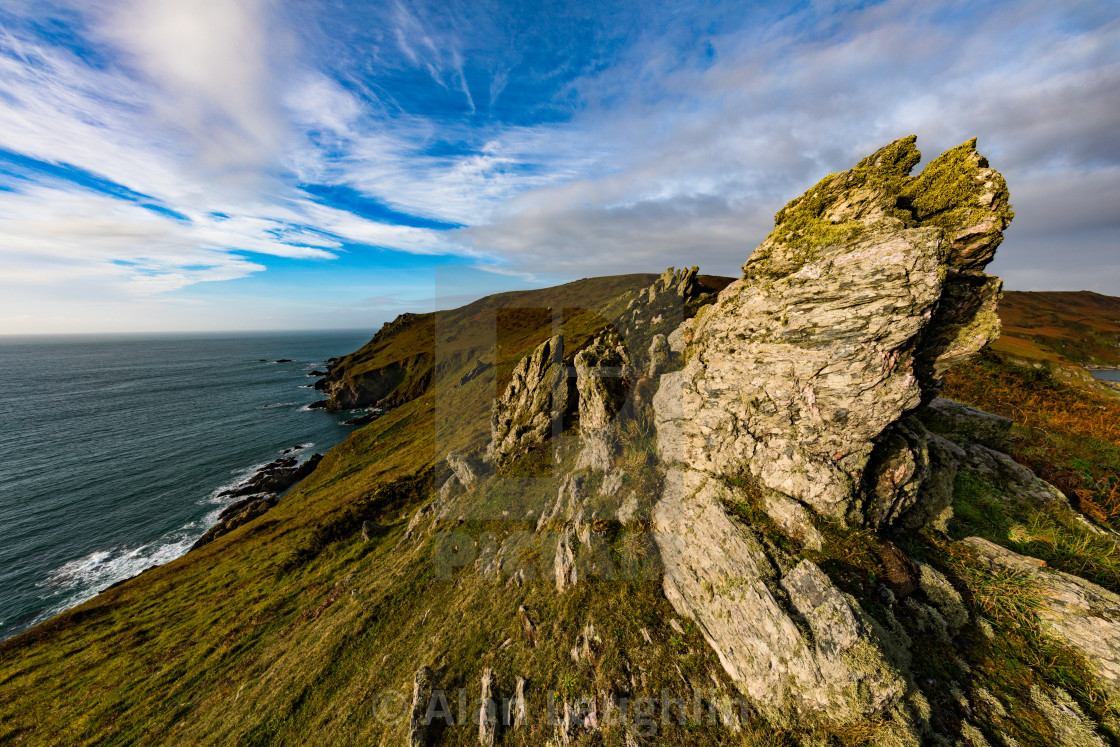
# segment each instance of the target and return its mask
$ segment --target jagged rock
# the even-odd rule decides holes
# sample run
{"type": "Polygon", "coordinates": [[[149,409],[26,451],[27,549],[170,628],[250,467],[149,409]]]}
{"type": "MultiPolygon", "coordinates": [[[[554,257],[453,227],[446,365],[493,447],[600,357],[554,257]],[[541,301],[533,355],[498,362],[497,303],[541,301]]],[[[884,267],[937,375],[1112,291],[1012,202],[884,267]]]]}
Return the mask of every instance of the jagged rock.
{"type": "Polygon", "coordinates": [[[231,532],[241,526],[259,517],[274,507],[277,503],[276,497],[272,495],[265,495],[246,498],[233,504],[225,509],[220,516],[218,522],[213,526],[191,546],[190,551],[198,549],[231,532]]]}
{"type": "Polygon", "coordinates": [[[312,473],[324,456],[317,453],[301,464],[296,456],[291,456],[276,460],[260,468],[252,477],[240,484],[219,494],[219,497],[235,497],[267,493],[274,494],[282,493],[312,473]]]}
{"type": "Polygon", "coordinates": [[[604,338],[598,338],[589,346],[577,354],[574,360],[578,398],[581,450],[577,462],[577,469],[609,470],[612,451],[611,443],[615,419],[629,395],[629,359],[623,347],[604,338]]]}
{"type": "Polygon", "coordinates": [[[495,401],[492,412],[491,437],[487,452],[487,460],[502,463],[512,456],[545,442],[562,426],[562,418],[569,405],[569,378],[563,362],[563,337],[557,335],[540,345],[517,364],[505,392],[495,401]]]}
{"type": "Polygon", "coordinates": [[[970,537],[961,542],[995,569],[1011,571],[1026,577],[1037,587],[1041,599],[1036,613],[1043,630],[1082,655],[1104,687],[1115,697],[1120,696],[1120,596],[1097,585],[1073,575],[1045,567],[1042,561],[1018,554],[982,538],[970,537]]]}
{"type": "Polygon", "coordinates": [[[652,339],[649,351],[649,359],[648,376],[653,379],[668,367],[671,350],[665,334],[656,334],[652,339]]]}
{"type": "Polygon", "coordinates": [[[760,490],[761,507],[782,531],[805,547],[812,550],[820,550],[823,545],[823,537],[813,525],[807,509],[797,502],[778,492],[769,490],[760,490]]]}
{"type": "Polygon", "coordinates": [[[881,149],[849,171],[830,176],[777,213],[775,229],[744,264],[744,277],[725,288],[695,319],[684,371],[662,375],[655,405],[662,459],[728,476],[748,470],[766,487],[785,493],[821,513],[851,524],[876,526],[896,522],[916,501],[921,480],[929,474],[926,429],[907,415],[935,397],[942,373],[951,365],[969,357],[999,332],[994,309],[1001,281],[982,273],[1011,217],[1004,180],[976,153],[974,140],[940,155],[916,177],[907,176],[920,157],[910,136],[881,149]]]}
{"type": "Polygon", "coordinates": [[[655,532],[665,570],[664,591],[677,613],[694,620],[730,676],[767,716],[783,723],[803,716],[823,717],[842,724],[877,717],[886,717],[898,708],[907,686],[903,677],[887,660],[856,601],[840,592],[816,565],[804,560],[784,574],[757,538],[745,528],[733,522],[722,507],[723,501],[735,502],[740,497],[714,477],[697,471],[672,469],[667,473],[665,491],[654,512],[655,532]]]}
{"type": "Polygon", "coordinates": [[[465,488],[469,487],[476,481],[479,472],[477,468],[466,455],[458,452],[448,452],[446,459],[447,463],[460,484],[465,488]]]}
{"type": "Polygon", "coordinates": [[[672,332],[667,337],[667,342],[672,353],[683,354],[687,346],[691,342],[692,336],[692,332],[695,322],[694,318],[688,318],[672,332]]]}
{"type": "Polygon", "coordinates": [[[493,690],[493,674],[490,667],[485,667],[482,674],[479,717],[479,743],[484,747],[491,747],[495,746],[498,727],[498,709],[493,690]]]}
{"type": "Polygon", "coordinates": [[[514,695],[510,705],[511,714],[508,720],[514,730],[527,724],[527,714],[524,690],[526,682],[525,677],[517,676],[515,679],[515,684],[514,695]]]}
{"type": "Polygon", "coordinates": [[[435,682],[435,675],[431,667],[423,666],[416,673],[414,681],[414,689],[410,715],[409,734],[409,747],[422,747],[427,744],[428,736],[427,710],[432,698],[432,693],[435,682]]]}
{"type": "Polygon", "coordinates": [[[553,505],[542,511],[536,526],[538,533],[550,525],[571,525],[579,532],[584,527],[584,492],[586,481],[585,475],[580,474],[568,474],[561,479],[556,501],[553,505]]]}
{"type": "Polygon", "coordinates": [[[1038,477],[1027,467],[1015,461],[1009,456],[979,444],[971,444],[966,447],[968,467],[977,472],[995,481],[1006,491],[1026,500],[1043,505],[1049,505],[1069,508],[1068,498],[1057,488],[1038,477]]]}
{"type": "Polygon", "coordinates": [[[977,443],[995,449],[1001,448],[1008,438],[1013,422],[1009,419],[946,398],[938,397],[931,401],[928,408],[922,412],[923,420],[939,431],[950,433],[953,437],[965,442],[977,443]]]}
{"type": "Polygon", "coordinates": [[[569,586],[577,583],[579,579],[578,570],[573,549],[574,536],[571,529],[565,529],[561,533],[557,543],[554,559],[554,577],[556,585],[558,591],[562,591],[569,586]]]}

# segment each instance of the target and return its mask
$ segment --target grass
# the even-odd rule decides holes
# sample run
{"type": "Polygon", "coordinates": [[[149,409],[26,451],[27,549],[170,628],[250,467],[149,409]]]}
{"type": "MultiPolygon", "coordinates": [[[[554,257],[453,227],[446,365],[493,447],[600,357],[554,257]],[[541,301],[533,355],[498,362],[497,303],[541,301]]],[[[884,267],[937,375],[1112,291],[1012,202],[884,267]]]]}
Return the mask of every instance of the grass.
{"type": "Polygon", "coordinates": [[[1113,528],[1120,528],[1120,505],[1117,493],[1120,470],[1120,399],[1072,385],[1055,377],[1054,369],[1045,365],[1040,368],[1018,364],[997,353],[987,351],[976,362],[955,369],[947,375],[943,395],[1012,419],[1015,423],[1006,449],[1012,457],[1067,494],[1083,513],[1113,528]]]}

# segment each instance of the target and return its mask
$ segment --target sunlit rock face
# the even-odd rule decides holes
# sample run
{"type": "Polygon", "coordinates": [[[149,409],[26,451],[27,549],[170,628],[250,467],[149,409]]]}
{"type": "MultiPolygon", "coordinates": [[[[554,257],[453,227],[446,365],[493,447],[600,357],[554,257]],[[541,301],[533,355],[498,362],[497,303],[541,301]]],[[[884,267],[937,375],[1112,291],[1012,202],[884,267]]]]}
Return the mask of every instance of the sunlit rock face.
{"type": "Polygon", "coordinates": [[[845,725],[874,719],[891,732],[890,744],[919,744],[929,710],[908,672],[908,642],[875,624],[856,599],[842,592],[818,566],[785,552],[753,527],[730,517],[724,506],[752,502],[804,547],[820,542],[810,522],[814,513],[851,526],[915,528],[936,520],[949,503],[959,448],[932,435],[914,414],[936,397],[945,370],[974,354],[999,332],[995,309],[1001,281],[984,273],[1012,216],[1005,183],[968,142],[936,158],[917,177],[909,174],[921,157],[911,136],[881,148],[848,171],[829,176],[777,213],[775,228],[744,264],[742,276],[667,340],[687,360],[683,370],[662,374],[654,405],[660,458],[667,468],[663,492],[654,510],[654,530],[664,569],[664,590],[677,612],[695,621],[733,679],[766,717],[785,724],[807,717],[845,725]]]}
{"type": "Polygon", "coordinates": [[[850,524],[875,526],[897,522],[921,502],[921,484],[930,473],[924,428],[906,416],[934,398],[947,368],[968,358],[998,334],[997,304],[1001,280],[983,273],[1012,217],[1005,180],[976,152],[974,139],[941,155],[916,176],[909,174],[921,157],[911,136],[880,149],[846,172],[829,176],[777,213],[775,229],[743,265],[744,277],[727,287],[693,322],[684,370],[664,376],[655,402],[662,460],[721,475],[746,474],[828,516],[850,524]]]}

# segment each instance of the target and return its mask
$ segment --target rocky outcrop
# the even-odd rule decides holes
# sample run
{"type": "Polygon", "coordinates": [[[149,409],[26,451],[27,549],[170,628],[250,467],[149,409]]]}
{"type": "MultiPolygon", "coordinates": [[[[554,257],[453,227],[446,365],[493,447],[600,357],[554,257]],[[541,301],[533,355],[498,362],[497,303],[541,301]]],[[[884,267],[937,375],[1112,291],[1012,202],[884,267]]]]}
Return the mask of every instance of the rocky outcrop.
{"type": "Polygon", "coordinates": [[[627,398],[630,388],[629,358],[624,347],[605,338],[598,338],[588,347],[576,354],[574,361],[576,373],[581,450],[576,469],[609,470],[612,451],[612,432],[615,427],[615,420],[627,398]]]}
{"type": "Polygon", "coordinates": [[[1012,424],[1012,420],[945,398],[938,397],[934,399],[922,413],[922,420],[940,433],[946,433],[960,441],[980,444],[993,449],[1002,448],[1009,436],[1012,424]]]}
{"type": "Polygon", "coordinates": [[[488,460],[501,464],[513,456],[545,442],[562,427],[562,418],[569,405],[569,378],[563,362],[563,337],[556,335],[540,345],[518,363],[504,392],[494,403],[491,427],[492,436],[487,452],[488,460]]]}
{"type": "MultiPolygon", "coordinates": [[[[797,560],[725,512],[724,504],[756,503],[787,533],[809,548],[822,541],[812,524],[813,513],[848,526],[918,528],[943,517],[951,500],[953,475],[966,454],[951,442],[933,435],[915,414],[935,398],[946,368],[977,352],[1000,329],[994,311],[1001,281],[983,273],[1011,216],[1005,183],[969,142],[942,155],[915,177],[908,175],[920,158],[912,137],[893,142],[845,172],[828,177],[777,213],[774,230],[743,265],[744,275],[666,339],[671,350],[684,354],[684,370],[662,374],[654,403],[660,459],[669,467],[663,493],[654,510],[655,535],[664,565],[664,591],[677,612],[694,620],[728,672],[763,714],[782,723],[807,716],[840,725],[878,720],[898,744],[916,744],[928,709],[907,675],[907,643],[883,628],[809,560],[797,560]]],[[[937,583],[893,545],[884,543],[887,583],[903,596],[937,583]]],[[[938,610],[908,598],[910,607],[940,619],[938,610]]]]}
{"type": "Polygon", "coordinates": [[[277,460],[262,467],[249,479],[233,488],[220,493],[218,497],[235,497],[267,493],[276,494],[283,492],[311,473],[322,459],[322,454],[316,454],[301,464],[298,458],[293,456],[277,460]]]}
{"type": "MultiPolygon", "coordinates": [[[[858,603],[840,592],[817,566],[807,560],[785,568],[759,538],[730,519],[722,504],[742,499],[716,477],[694,470],[669,470],[664,495],[655,508],[656,541],[662,557],[665,594],[677,612],[695,621],[724,668],[768,717],[784,723],[804,716],[825,717],[842,724],[874,717],[889,719],[898,707],[907,685],[902,675],[889,663],[858,603]]],[[[898,725],[904,734],[909,729],[901,720],[898,725]]]]}
{"type": "Polygon", "coordinates": [[[323,458],[321,454],[315,454],[301,464],[296,456],[284,457],[260,468],[252,477],[235,487],[220,493],[219,497],[233,497],[248,496],[229,504],[218,516],[217,522],[190,547],[192,551],[209,544],[220,537],[261,516],[277,504],[279,495],[313,472],[323,458]]]}
{"type": "Polygon", "coordinates": [[[927,475],[924,426],[904,416],[935,398],[943,371],[979,350],[1000,328],[994,311],[1001,281],[982,273],[1011,217],[1005,182],[976,152],[973,140],[938,157],[915,178],[908,173],[921,158],[911,137],[894,142],[861,161],[855,168],[827,178],[777,213],[775,229],[747,260],[742,278],[726,288],[693,322],[685,370],[663,376],[656,403],[662,459],[723,475],[748,471],[767,487],[785,493],[825,515],[857,525],[892,523],[911,507],[917,484],[927,475]]]}
{"type": "Polygon", "coordinates": [[[1120,696],[1120,596],[1097,585],[1073,575],[1045,567],[1042,561],[1015,553],[982,538],[972,537],[964,540],[963,544],[994,569],[1010,572],[1028,579],[1037,589],[1038,597],[1036,601],[1038,620],[1043,630],[1082,655],[1104,687],[1115,697],[1120,696]]]}
{"type": "Polygon", "coordinates": [[[428,708],[432,698],[436,675],[430,667],[424,666],[417,670],[414,680],[413,696],[410,713],[409,726],[409,747],[423,747],[428,744],[429,719],[427,717],[428,708]]]}
{"type": "Polygon", "coordinates": [[[652,339],[649,351],[649,361],[647,374],[650,378],[654,378],[667,368],[670,360],[671,348],[666,336],[661,334],[656,334],[652,339]]]}

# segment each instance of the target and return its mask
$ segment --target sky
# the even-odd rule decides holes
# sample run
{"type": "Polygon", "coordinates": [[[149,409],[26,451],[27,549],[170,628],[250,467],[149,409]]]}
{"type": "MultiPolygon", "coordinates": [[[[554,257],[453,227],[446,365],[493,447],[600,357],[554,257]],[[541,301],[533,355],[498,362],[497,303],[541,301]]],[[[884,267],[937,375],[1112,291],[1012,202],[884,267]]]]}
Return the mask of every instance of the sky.
{"type": "Polygon", "coordinates": [[[577,278],[699,264],[704,272],[732,275],[772,227],[774,212],[811,185],[897,137],[915,133],[926,160],[970,138],[1007,179],[1017,216],[990,270],[1019,290],[1090,290],[1120,296],[1120,15],[1115,2],[725,2],[488,2],[484,0],[4,0],[0,5],[0,334],[372,328],[402,312],[454,306],[494,291],[545,286],[577,278]]]}

